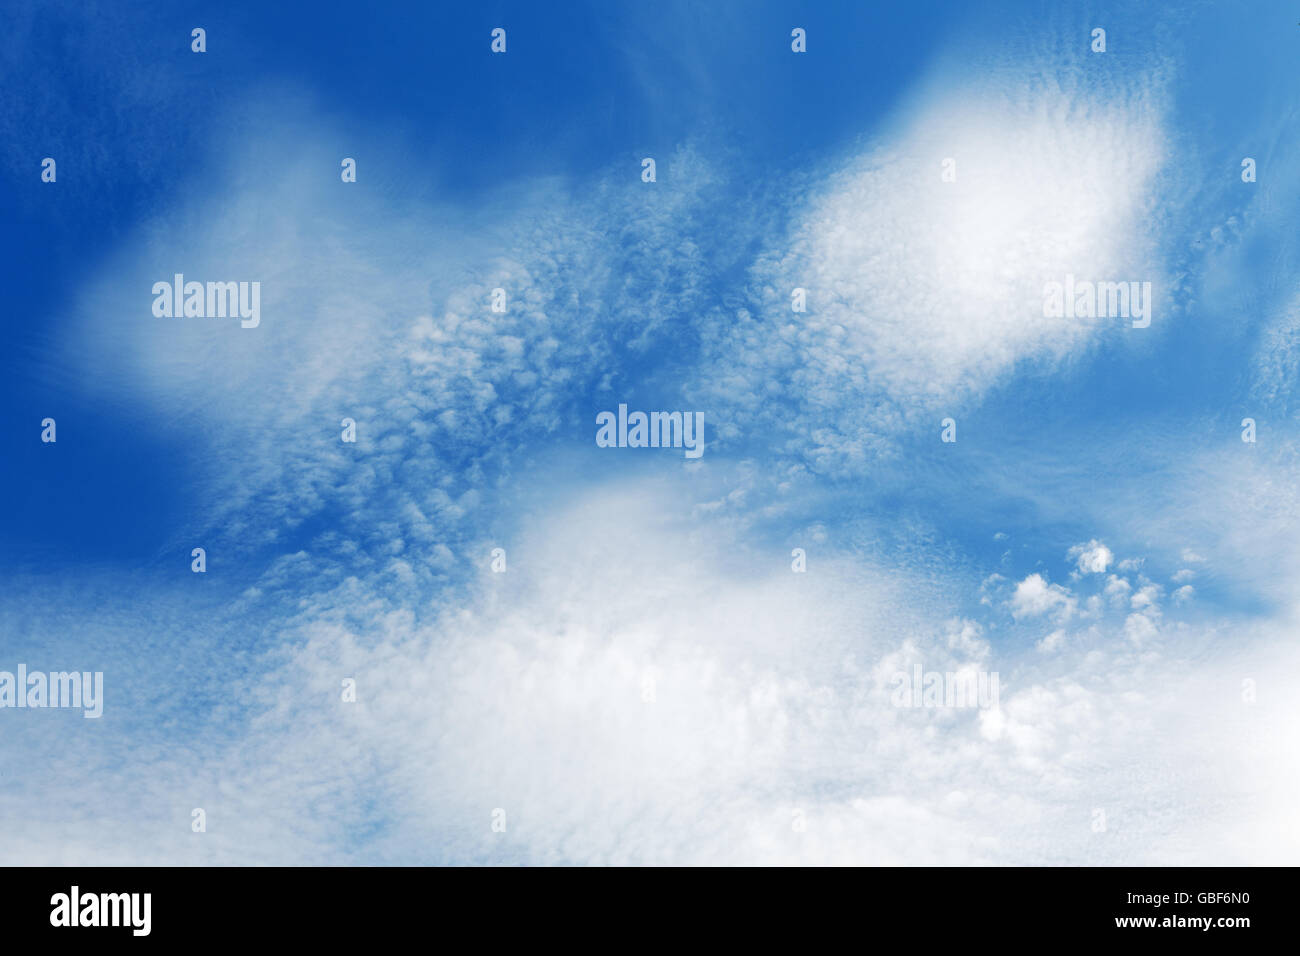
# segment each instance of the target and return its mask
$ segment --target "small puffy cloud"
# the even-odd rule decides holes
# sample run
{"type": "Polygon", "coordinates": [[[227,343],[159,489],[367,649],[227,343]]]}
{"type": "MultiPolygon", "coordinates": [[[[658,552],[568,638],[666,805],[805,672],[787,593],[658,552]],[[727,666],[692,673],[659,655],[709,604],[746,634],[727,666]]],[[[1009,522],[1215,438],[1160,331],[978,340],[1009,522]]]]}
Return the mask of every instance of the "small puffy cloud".
{"type": "Polygon", "coordinates": [[[948,621],[947,626],[947,643],[949,648],[970,659],[982,660],[989,655],[990,647],[987,641],[982,638],[982,629],[978,623],[967,619],[948,621]]]}
{"type": "Polygon", "coordinates": [[[1010,602],[1013,616],[1017,621],[1041,616],[1048,613],[1055,613],[1066,618],[1075,611],[1076,601],[1068,590],[1058,585],[1049,584],[1038,572],[1027,577],[1017,585],[1010,602]]]}
{"type": "Polygon", "coordinates": [[[982,580],[980,591],[980,605],[993,607],[1000,593],[1004,593],[1007,580],[1002,574],[994,573],[982,580]]]}
{"type": "Polygon", "coordinates": [[[1058,629],[1043,637],[1036,646],[1039,651],[1045,653],[1050,653],[1059,649],[1064,643],[1066,635],[1064,630],[1058,629]]]}
{"type": "Polygon", "coordinates": [[[1176,603],[1181,604],[1189,602],[1194,597],[1195,591],[1191,585],[1184,585],[1173,592],[1173,598],[1176,603]]]}
{"type": "Polygon", "coordinates": [[[1067,558],[1075,560],[1078,570],[1081,574],[1104,573],[1114,560],[1113,552],[1099,541],[1094,539],[1086,543],[1072,547],[1067,554],[1067,558]]]}
{"type": "Polygon", "coordinates": [[[1104,592],[1107,597],[1115,604],[1124,604],[1128,602],[1132,590],[1130,582],[1113,574],[1108,577],[1104,592]]]}
{"type": "Polygon", "coordinates": [[[1158,602],[1163,591],[1158,585],[1147,584],[1131,597],[1131,606],[1136,610],[1158,607],[1158,602]]]}
{"type": "Polygon", "coordinates": [[[1195,572],[1189,569],[1180,569],[1170,578],[1173,582],[1181,584],[1190,580],[1195,576],[1195,572]]]}

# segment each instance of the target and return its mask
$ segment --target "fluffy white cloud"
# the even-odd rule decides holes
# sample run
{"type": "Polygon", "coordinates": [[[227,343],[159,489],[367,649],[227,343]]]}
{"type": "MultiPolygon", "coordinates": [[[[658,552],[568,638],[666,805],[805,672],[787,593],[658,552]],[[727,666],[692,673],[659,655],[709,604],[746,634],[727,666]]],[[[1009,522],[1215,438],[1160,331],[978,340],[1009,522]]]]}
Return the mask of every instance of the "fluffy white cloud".
{"type": "Polygon", "coordinates": [[[1052,612],[1061,619],[1068,619],[1074,612],[1077,606],[1077,601],[1068,589],[1058,585],[1050,584],[1041,574],[1035,573],[1028,576],[1016,585],[1010,604],[1013,615],[1017,620],[1035,618],[1052,612]]]}
{"type": "Polygon", "coordinates": [[[1140,277],[1161,284],[1147,212],[1165,148],[1158,108],[1147,85],[1091,93],[1078,74],[1050,84],[1026,69],[1025,85],[992,81],[918,103],[902,125],[832,173],[826,184],[793,199],[791,234],[772,244],[752,270],[752,302],[716,317],[708,348],[717,377],[707,395],[746,421],[765,420],[819,467],[859,469],[890,447],[890,435],[940,413],[955,414],[1023,362],[1046,367],[1101,335],[1120,333],[1120,324],[1043,318],[1043,284],[1072,274],[1080,278],[1140,277]],[[791,312],[791,289],[807,289],[808,312],[791,312]],[[956,159],[956,182],[941,180],[941,160],[956,159]]]}
{"type": "Polygon", "coordinates": [[[1127,604],[1130,598],[1131,590],[1131,584],[1125,579],[1112,574],[1108,577],[1104,592],[1115,604],[1127,604]]]}
{"type": "MultiPolygon", "coordinates": [[[[426,621],[378,588],[380,573],[304,603],[284,632],[289,641],[237,677],[238,701],[187,749],[156,747],[170,737],[76,731],[59,739],[68,761],[26,760],[8,744],[30,787],[0,796],[0,819],[24,822],[3,841],[9,861],[48,860],[52,836],[76,862],[298,862],[761,863],[1178,863],[1297,858],[1300,842],[1253,819],[1284,820],[1285,761],[1249,763],[1274,754],[1282,741],[1259,733],[1259,720],[1295,728],[1292,698],[1267,688],[1282,642],[1243,631],[1227,657],[1212,633],[1187,632],[1173,647],[1104,623],[1046,655],[993,642],[987,626],[952,614],[952,581],[884,569],[859,555],[822,553],[806,574],[792,574],[785,560],[737,546],[720,518],[690,516],[678,507],[686,489],[656,481],[553,502],[514,538],[506,574],[485,572],[463,599],[426,621]],[[1002,705],[994,711],[894,707],[889,677],[916,664],[932,671],[999,671],[1002,705]],[[1263,690],[1253,712],[1242,703],[1240,679],[1255,676],[1263,690]],[[194,839],[187,818],[194,805],[208,810],[209,832],[194,839]],[[1111,836],[1091,831],[1092,812],[1101,807],[1112,824],[1111,836]],[[356,704],[339,699],[344,676],[357,680],[356,704]],[[492,812],[505,810],[507,831],[492,832],[492,812]]],[[[1147,615],[1134,613],[1131,628],[1153,627],[1147,615]]]]}
{"type": "Polygon", "coordinates": [[[1131,598],[1131,605],[1134,609],[1157,608],[1164,589],[1154,584],[1144,584],[1131,598]]]}
{"type": "Polygon", "coordinates": [[[1068,558],[1075,559],[1078,571],[1082,574],[1105,573],[1113,561],[1114,557],[1110,549],[1094,538],[1086,544],[1077,545],[1071,548],[1067,554],[1068,558]]]}

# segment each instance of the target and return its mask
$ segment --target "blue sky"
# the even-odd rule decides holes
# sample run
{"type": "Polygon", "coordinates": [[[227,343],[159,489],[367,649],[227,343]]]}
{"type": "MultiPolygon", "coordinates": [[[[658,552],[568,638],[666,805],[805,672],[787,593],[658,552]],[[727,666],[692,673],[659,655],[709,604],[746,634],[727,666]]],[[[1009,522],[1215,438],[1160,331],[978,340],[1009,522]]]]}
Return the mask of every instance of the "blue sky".
{"type": "Polygon", "coordinates": [[[0,105],[7,338],[0,387],[10,423],[0,544],[0,668],[104,670],[105,717],[0,710],[0,858],[12,862],[592,862],[1294,863],[1294,703],[1283,679],[1295,660],[1299,332],[1296,17],[1284,4],[1058,5],[858,4],[440,4],[418,10],[138,4],[130,12],[19,2],[0,47],[14,90],[0,105]],[[1004,697],[996,712],[919,714],[889,708],[887,676],[923,657],[933,668],[999,671],[1004,697]],[[174,275],[262,282],[262,325],[155,318],[150,286],[174,275]],[[1040,289],[1063,275],[1153,283],[1153,321],[1043,319],[1040,289]],[[618,407],[704,412],[706,454],[595,447],[595,414],[618,407]],[[190,573],[191,548],[207,549],[208,572],[190,573]],[[341,418],[358,422],[357,443],[339,442],[341,418]],[[357,183],[340,182],[341,158],[357,159],[357,183]],[[505,55],[488,50],[496,26],[508,30],[505,55]],[[207,29],[207,53],[190,52],[194,26],[207,29]],[[808,289],[808,312],[790,311],[794,287],[808,289]],[[39,441],[44,417],[57,419],[58,442],[39,441]],[[495,287],[510,295],[504,316],[488,308],[495,287]],[[40,181],[43,157],[57,159],[57,183],[40,181]],[[641,158],[656,158],[657,182],[641,182],[641,158]],[[790,51],[792,28],[807,30],[807,53],[790,51]],[[1107,30],[1107,52],[1089,50],[1092,28],[1107,30]],[[196,806],[213,822],[199,835],[188,824],[196,806]],[[343,678],[357,680],[358,701],[339,701],[343,678]]]}

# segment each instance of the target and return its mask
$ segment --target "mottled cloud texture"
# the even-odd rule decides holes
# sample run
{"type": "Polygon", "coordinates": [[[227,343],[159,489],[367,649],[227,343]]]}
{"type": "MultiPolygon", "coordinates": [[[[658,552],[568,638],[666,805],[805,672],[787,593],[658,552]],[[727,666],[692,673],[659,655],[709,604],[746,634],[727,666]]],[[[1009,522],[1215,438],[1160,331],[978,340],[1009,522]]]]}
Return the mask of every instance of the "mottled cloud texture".
{"type": "MultiPolygon", "coordinates": [[[[1094,361],[1141,379],[1186,319],[1190,233],[1171,236],[1180,180],[1167,171],[1177,134],[1168,65],[1102,78],[1072,60],[1056,72],[1032,60],[963,78],[950,69],[915,89],[887,123],[805,163],[803,177],[762,182],[714,132],[662,148],[656,184],[640,183],[634,156],[570,177],[541,170],[463,201],[340,186],[312,174],[342,135],[319,102],[285,89],[246,105],[253,117],[299,116],[222,155],[214,189],[184,191],[133,229],[69,296],[68,323],[50,347],[79,399],[140,419],[185,462],[175,479],[184,514],[150,568],[21,574],[0,607],[16,655],[86,660],[105,671],[108,701],[101,721],[29,720],[0,744],[22,782],[0,789],[0,848],[7,863],[1018,864],[1255,864],[1296,862],[1295,696],[1276,677],[1296,667],[1296,450],[1288,438],[1242,452],[1237,409],[1189,424],[1124,402],[1088,377],[1094,361]],[[708,450],[700,460],[594,446],[595,414],[619,404],[703,412],[708,450]],[[264,291],[259,329],[152,317],[149,287],[181,270],[194,279],[259,279],[264,291]],[[1066,276],[1155,284],[1153,325],[1043,318],[1043,284],[1066,276]],[[996,707],[899,707],[893,682],[914,669],[999,676],[996,707]],[[210,566],[201,591],[187,572],[190,548],[204,546],[210,566]],[[940,444],[940,420],[957,417],[959,442],[940,444]],[[207,833],[189,832],[193,807],[206,810],[207,833]],[[792,289],[807,289],[808,312],[791,312],[792,289]],[[357,422],[356,444],[339,441],[344,417],[357,422]],[[506,312],[490,310],[493,289],[507,290],[506,312]]],[[[1281,436],[1294,386],[1295,299],[1279,295],[1240,375],[1281,436]]],[[[1213,269],[1231,273],[1222,235],[1213,269]]]]}

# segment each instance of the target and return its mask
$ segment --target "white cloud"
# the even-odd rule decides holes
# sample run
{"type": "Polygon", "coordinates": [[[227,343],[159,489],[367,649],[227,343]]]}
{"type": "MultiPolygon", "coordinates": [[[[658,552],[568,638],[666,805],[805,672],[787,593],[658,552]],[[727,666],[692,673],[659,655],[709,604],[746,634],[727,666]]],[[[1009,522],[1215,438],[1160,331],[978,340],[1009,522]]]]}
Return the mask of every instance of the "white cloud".
{"type": "Polygon", "coordinates": [[[1076,545],[1069,550],[1067,558],[1076,559],[1079,573],[1083,574],[1104,573],[1113,561],[1113,554],[1105,545],[1094,539],[1085,544],[1076,545]]]}
{"type": "Polygon", "coordinates": [[[1104,592],[1115,604],[1128,603],[1130,598],[1131,588],[1130,582],[1113,574],[1108,577],[1104,592]]]}
{"type": "Polygon", "coordinates": [[[1035,618],[1051,612],[1061,619],[1068,619],[1074,612],[1077,602],[1068,589],[1061,586],[1048,583],[1041,574],[1035,573],[1028,576],[1017,584],[1010,603],[1013,616],[1018,620],[1035,618]]]}
{"type": "Polygon", "coordinates": [[[890,435],[968,406],[1021,362],[1047,367],[1105,334],[1119,334],[1123,323],[1071,322],[1043,318],[1043,283],[1066,277],[1141,277],[1161,286],[1147,211],[1165,150],[1159,113],[1147,86],[1089,94],[1079,74],[1048,85],[1027,69],[1024,88],[992,81],[920,103],[898,130],[879,136],[871,149],[845,162],[824,187],[794,198],[792,232],[772,243],[753,269],[753,304],[718,315],[709,345],[710,367],[719,370],[710,397],[746,420],[768,419],[772,428],[793,433],[798,446],[817,467],[858,469],[889,448],[890,435]],[[808,313],[791,313],[790,294],[795,287],[808,290],[808,313]],[[957,181],[942,182],[939,162],[947,156],[957,159],[957,181]]]}
{"type": "Polygon", "coordinates": [[[1135,612],[1121,629],[1094,625],[1083,641],[1056,642],[1053,653],[1021,652],[952,610],[953,581],[890,571],[851,555],[824,553],[805,575],[741,546],[713,519],[686,515],[683,486],[639,483],[551,503],[513,539],[508,573],[483,573],[460,602],[427,621],[375,588],[380,572],[346,587],[346,603],[324,594],[308,599],[284,629],[289,641],[234,682],[239,692],[189,750],[157,745],[175,737],[77,729],[59,740],[66,761],[29,760],[10,734],[6,746],[28,787],[0,795],[0,820],[23,821],[3,834],[7,860],[58,862],[259,862],[788,863],[1158,863],[1291,861],[1300,853],[1283,790],[1294,780],[1280,740],[1260,733],[1260,721],[1295,730],[1292,696],[1262,691],[1253,711],[1242,705],[1238,677],[1284,672],[1260,646],[1284,649],[1294,667],[1294,644],[1242,630],[1230,651],[1212,633],[1188,632],[1173,649],[1158,646],[1149,617],[1135,612]],[[888,675],[915,662],[933,670],[989,669],[1002,675],[1001,708],[978,712],[899,709],[890,704],[888,675]],[[1103,806],[1122,840],[1090,831],[1091,808],[1103,806]],[[208,810],[209,832],[194,840],[187,817],[194,805],[208,810]],[[340,679],[357,679],[358,703],[339,701],[340,679]],[[491,832],[491,812],[506,810],[507,832],[491,832]],[[804,813],[805,831],[791,828],[794,810],[804,813]]]}
{"type": "Polygon", "coordinates": [[[1159,601],[1163,593],[1163,589],[1154,584],[1147,584],[1132,595],[1131,605],[1134,609],[1153,608],[1158,608],[1159,601]]]}
{"type": "Polygon", "coordinates": [[[1037,646],[1038,650],[1047,653],[1053,652],[1060,649],[1064,643],[1066,638],[1065,630],[1057,629],[1046,636],[1038,642],[1037,646]]]}

